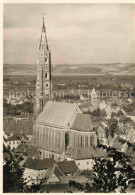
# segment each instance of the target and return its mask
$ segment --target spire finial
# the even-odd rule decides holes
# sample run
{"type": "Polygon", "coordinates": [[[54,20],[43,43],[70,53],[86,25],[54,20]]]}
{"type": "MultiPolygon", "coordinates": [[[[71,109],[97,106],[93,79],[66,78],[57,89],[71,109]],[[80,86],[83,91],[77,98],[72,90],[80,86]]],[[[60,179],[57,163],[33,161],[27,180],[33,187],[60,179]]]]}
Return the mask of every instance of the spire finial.
{"type": "Polygon", "coordinates": [[[45,30],[44,17],[45,13],[44,10],[42,16],[43,14],[43,28],[42,26],[43,30],[45,30]]]}

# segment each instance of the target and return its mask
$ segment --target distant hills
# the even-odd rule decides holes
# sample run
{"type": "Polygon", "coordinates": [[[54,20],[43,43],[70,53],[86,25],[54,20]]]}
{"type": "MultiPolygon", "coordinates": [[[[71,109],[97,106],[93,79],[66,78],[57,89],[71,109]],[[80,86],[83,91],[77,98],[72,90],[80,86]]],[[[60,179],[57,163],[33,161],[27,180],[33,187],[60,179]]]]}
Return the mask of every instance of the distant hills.
{"type": "MultiPolygon", "coordinates": [[[[52,74],[55,75],[102,75],[106,74],[121,75],[134,75],[135,73],[135,64],[125,64],[117,63],[113,63],[111,64],[74,64],[70,65],[66,64],[52,66],[52,74]]],[[[3,74],[6,75],[36,75],[36,64],[4,64],[3,67],[3,74]]]]}

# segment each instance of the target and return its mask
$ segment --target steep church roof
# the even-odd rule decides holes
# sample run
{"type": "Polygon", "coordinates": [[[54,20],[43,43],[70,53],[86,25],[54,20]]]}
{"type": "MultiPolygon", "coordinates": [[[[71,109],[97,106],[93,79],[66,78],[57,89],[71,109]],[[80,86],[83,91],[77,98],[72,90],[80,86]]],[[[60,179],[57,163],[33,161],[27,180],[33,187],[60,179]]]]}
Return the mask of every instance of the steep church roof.
{"type": "Polygon", "coordinates": [[[90,116],[91,115],[87,114],[78,113],[71,128],[72,129],[80,131],[84,131],[88,132],[86,131],[90,132],[88,131],[93,131],[93,127],[92,122],[90,118],[90,116]]]}
{"type": "Polygon", "coordinates": [[[80,109],[79,108],[76,104],[70,103],[56,102],[48,101],[44,108],[43,112],[39,115],[36,121],[36,123],[43,123],[43,124],[55,126],[60,127],[66,127],[70,128],[72,125],[75,118],[77,114],[77,113],[81,113],[80,109]]]}

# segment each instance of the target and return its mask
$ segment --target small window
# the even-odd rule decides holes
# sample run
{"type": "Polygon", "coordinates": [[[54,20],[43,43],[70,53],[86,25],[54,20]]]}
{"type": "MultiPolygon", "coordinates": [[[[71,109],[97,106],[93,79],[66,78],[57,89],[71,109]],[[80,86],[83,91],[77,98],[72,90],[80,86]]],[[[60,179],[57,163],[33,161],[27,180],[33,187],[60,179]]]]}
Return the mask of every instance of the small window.
{"type": "Polygon", "coordinates": [[[45,62],[47,62],[47,58],[45,58],[45,62]]]}
{"type": "Polygon", "coordinates": [[[45,86],[48,87],[49,86],[47,82],[45,86]]]}
{"type": "Polygon", "coordinates": [[[78,163],[78,167],[80,164],[81,163],[78,163]]]}
{"type": "Polygon", "coordinates": [[[47,78],[47,73],[45,73],[45,78],[47,78]]]}
{"type": "Polygon", "coordinates": [[[87,162],[87,166],[89,163],[90,162],[87,162]]]}

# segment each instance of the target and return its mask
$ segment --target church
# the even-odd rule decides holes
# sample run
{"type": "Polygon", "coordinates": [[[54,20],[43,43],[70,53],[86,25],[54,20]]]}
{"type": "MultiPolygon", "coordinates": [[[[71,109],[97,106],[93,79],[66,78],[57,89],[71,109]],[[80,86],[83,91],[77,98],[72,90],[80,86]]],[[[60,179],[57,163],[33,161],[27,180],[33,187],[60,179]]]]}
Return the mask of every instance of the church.
{"type": "Polygon", "coordinates": [[[60,159],[62,160],[66,158],[66,154],[70,149],[80,147],[93,147],[93,148],[97,146],[97,136],[95,132],[89,114],[83,114],[80,109],[76,103],[69,103],[52,101],[50,100],[52,91],[51,82],[51,52],[50,52],[47,40],[45,24],[44,23],[44,17],[43,22],[41,34],[41,38],[38,47],[38,54],[37,75],[36,86],[35,111],[35,121],[33,129],[33,145],[38,147],[41,154],[43,158],[49,158],[53,157],[55,159],[60,159]]]}

